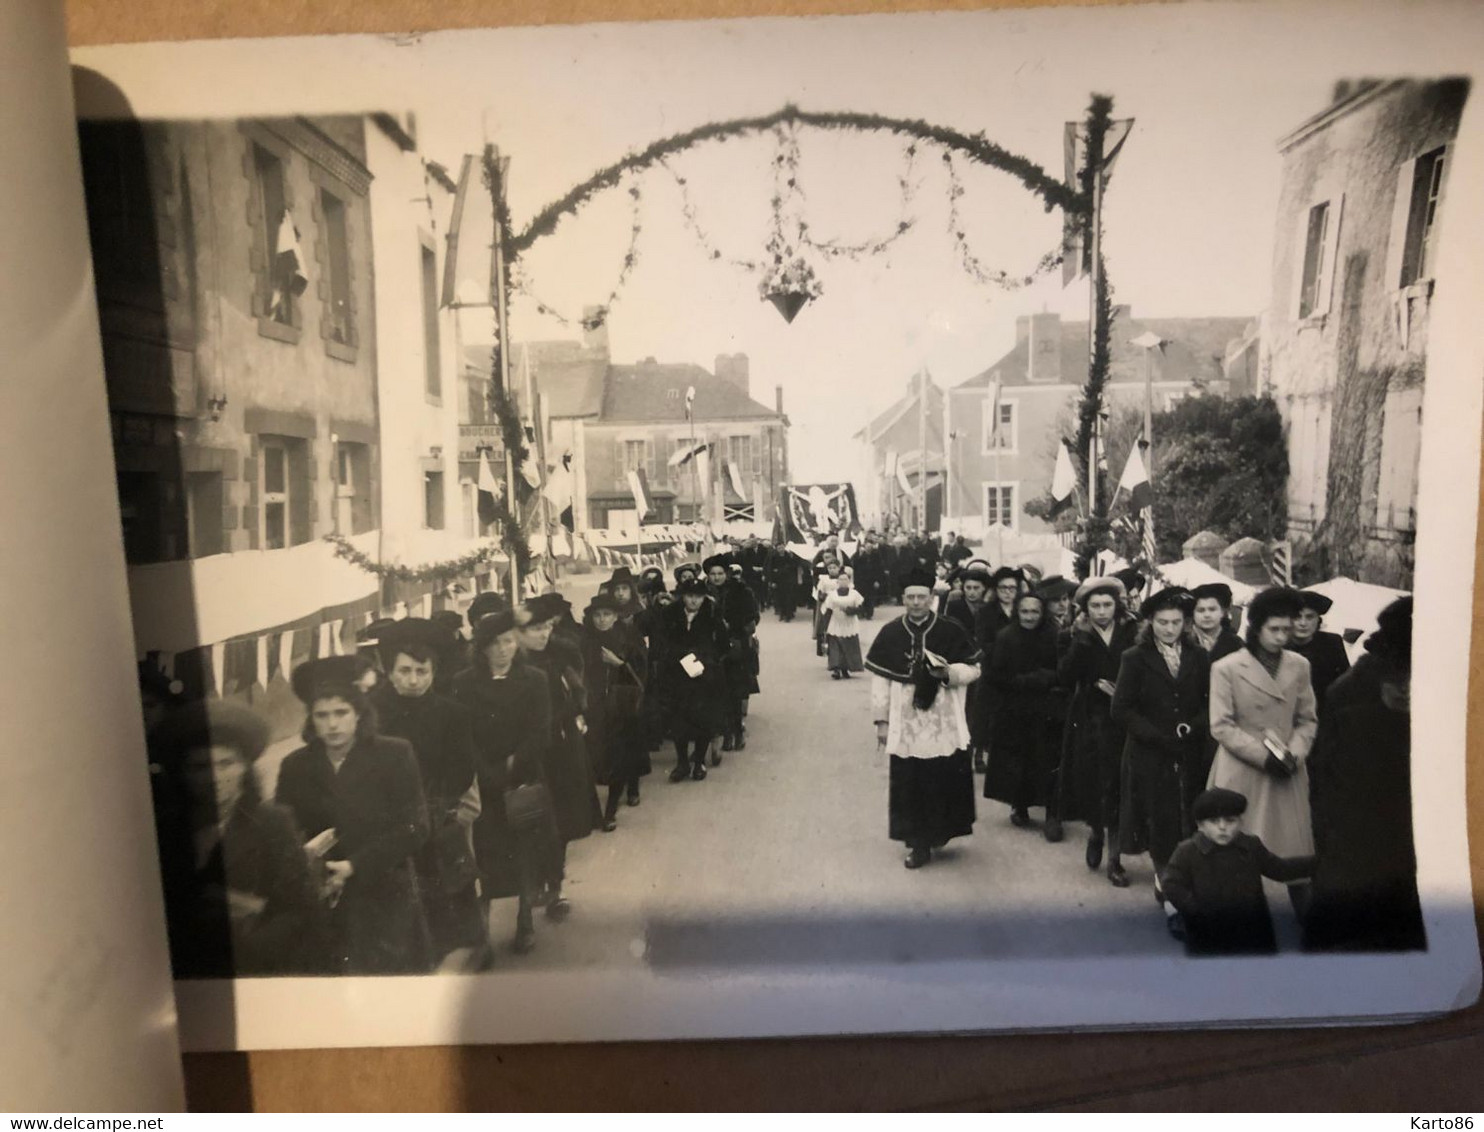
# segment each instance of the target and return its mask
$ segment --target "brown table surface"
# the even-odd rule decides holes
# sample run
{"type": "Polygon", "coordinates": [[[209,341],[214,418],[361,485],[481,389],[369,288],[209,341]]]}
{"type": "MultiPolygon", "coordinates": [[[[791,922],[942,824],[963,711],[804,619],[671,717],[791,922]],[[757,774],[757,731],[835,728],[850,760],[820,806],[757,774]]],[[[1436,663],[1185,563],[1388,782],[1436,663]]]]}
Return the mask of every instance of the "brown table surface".
{"type": "MultiPolygon", "coordinates": [[[[1484,1109],[1484,1006],[1413,1025],[1356,1028],[1082,1034],[329,1050],[186,1055],[188,1101],[195,1110],[803,1109],[1394,1110],[1446,1114],[1484,1109]]],[[[225,37],[362,32],[659,18],[699,18],[1032,6],[1026,4],[938,0],[446,0],[67,0],[69,39],[74,45],[225,37]]],[[[1471,867],[1476,893],[1484,889],[1484,701],[1470,693],[1468,793],[1471,867]]],[[[1471,651],[1472,688],[1484,664],[1484,642],[1476,632],[1471,651]]],[[[1473,623],[1480,625],[1484,588],[1476,580],[1473,623]]]]}

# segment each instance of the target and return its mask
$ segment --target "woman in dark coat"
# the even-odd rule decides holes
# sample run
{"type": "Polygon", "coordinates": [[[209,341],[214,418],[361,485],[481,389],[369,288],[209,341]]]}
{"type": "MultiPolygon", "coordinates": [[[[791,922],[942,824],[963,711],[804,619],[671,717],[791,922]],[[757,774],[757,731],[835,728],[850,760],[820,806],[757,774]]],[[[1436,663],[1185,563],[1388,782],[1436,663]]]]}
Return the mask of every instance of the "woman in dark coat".
{"type": "Polygon", "coordinates": [[[755,631],[759,617],[758,606],[746,584],[729,575],[730,558],[718,555],[706,560],[703,567],[709,593],[716,605],[729,638],[724,668],[728,692],[721,750],[726,751],[745,749],[745,720],[748,699],[759,692],[755,631]]]}
{"type": "Polygon", "coordinates": [[[1415,950],[1427,947],[1417,886],[1410,767],[1410,705],[1411,625],[1389,635],[1384,621],[1382,630],[1366,641],[1366,659],[1378,682],[1377,698],[1337,703],[1333,700],[1320,727],[1309,765],[1314,842],[1318,863],[1313,880],[1311,901],[1304,923],[1307,950],[1415,950]]]}
{"type": "Polygon", "coordinates": [[[1299,591],[1298,596],[1303,608],[1294,619],[1287,649],[1305,658],[1309,662],[1311,683],[1314,692],[1317,712],[1322,716],[1329,687],[1351,667],[1343,639],[1338,634],[1321,631],[1322,619],[1332,606],[1332,599],[1323,594],[1312,591],[1299,591]]]}
{"type": "Polygon", "coordinates": [[[669,781],[702,780],[706,777],[706,755],[715,737],[722,733],[728,692],[723,665],[729,645],[727,631],[702,582],[692,579],[676,587],[678,601],[661,611],[655,650],[658,691],[678,759],[669,781]],[[688,671],[686,658],[692,658],[688,671]]]}
{"type": "Polygon", "coordinates": [[[476,782],[472,727],[467,709],[435,691],[445,659],[446,631],[429,621],[410,617],[395,623],[379,635],[379,650],[387,679],[370,694],[381,734],[410,742],[419,765],[431,834],[415,858],[420,892],[432,939],[435,963],[462,949],[485,949],[488,931],[476,890],[477,873],[471,831],[483,805],[476,782]]]}
{"type": "Polygon", "coordinates": [[[1140,630],[1138,643],[1123,655],[1111,708],[1111,718],[1125,730],[1120,846],[1124,849],[1141,840],[1146,844],[1154,867],[1156,896],[1164,903],[1160,876],[1172,853],[1190,831],[1183,776],[1198,760],[1206,742],[1209,723],[1209,661],[1205,653],[1185,641],[1186,624],[1192,604],[1188,590],[1173,586],[1153,594],[1140,608],[1140,619],[1148,623],[1140,630]]]}
{"type": "Polygon", "coordinates": [[[808,588],[807,576],[808,568],[806,563],[790,550],[783,541],[779,540],[768,563],[773,608],[781,622],[792,622],[808,588]]]}
{"type": "Polygon", "coordinates": [[[332,657],[303,663],[292,675],[292,687],[308,710],[303,732],[306,744],[286,757],[279,770],[275,801],[289,809],[309,843],[323,838],[324,895],[329,903],[333,966],[338,972],[355,975],[420,973],[431,968],[431,945],[412,860],[428,839],[429,825],[417,761],[408,742],[378,735],[375,714],[366,695],[354,685],[353,657],[332,657]]]}
{"type": "Polygon", "coordinates": [[[519,661],[519,644],[513,611],[506,610],[481,616],[474,629],[471,666],[455,678],[455,698],[470,714],[482,811],[473,828],[475,852],[480,871],[481,899],[486,910],[491,899],[519,897],[514,949],[524,953],[534,946],[533,908],[560,884],[562,853],[553,822],[518,828],[511,823],[505,796],[521,787],[544,785],[542,759],[551,731],[550,698],[545,674],[519,661]]]}
{"type": "Polygon", "coordinates": [[[1029,806],[1051,806],[1058,745],[1054,696],[1057,679],[1057,650],[1055,629],[1046,621],[1044,600],[1037,594],[1028,591],[1017,598],[1013,608],[1014,622],[999,633],[987,671],[988,693],[993,699],[993,745],[983,789],[984,797],[1011,805],[1011,823],[1021,828],[1030,825],[1029,806]]]}
{"type": "MultiPolygon", "coordinates": [[[[581,650],[555,637],[555,631],[571,606],[559,594],[549,593],[531,599],[517,614],[517,628],[523,660],[546,675],[551,709],[550,732],[542,760],[545,782],[549,789],[563,845],[564,861],[566,844],[586,837],[603,822],[585,736],[587,729],[585,714],[587,705],[581,650]]],[[[570,914],[570,903],[559,890],[546,909],[548,917],[559,921],[570,914]]]]}
{"type": "Polygon", "coordinates": [[[615,830],[618,803],[626,794],[629,805],[640,804],[639,779],[651,771],[648,745],[644,737],[642,706],[648,670],[648,653],[638,635],[622,626],[613,599],[599,593],[585,611],[582,650],[588,707],[586,740],[597,783],[608,786],[602,825],[604,832],[615,830]]]}
{"type": "MultiPolygon", "coordinates": [[[[976,613],[973,637],[982,658],[983,674],[982,680],[987,686],[988,670],[998,634],[1013,621],[1013,609],[1016,598],[1024,587],[1022,572],[1002,565],[991,577],[988,595],[976,613]]],[[[986,687],[974,698],[974,713],[969,722],[971,734],[975,749],[974,770],[984,772],[994,733],[993,715],[995,700],[986,687]]]]}
{"type": "MultiPolygon", "coordinates": [[[[1088,869],[1097,869],[1102,862],[1106,843],[1109,882],[1121,887],[1129,882],[1121,865],[1120,820],[1122,752],[1125,738],[1122,727],[1112,719],[1111,705],[1123,656],[1136,642],[1139,626],[1127,612],[1123,582],[1111,577],[1093,577],[1080,585],[1073,598],[1079,612],[1068,633],[1066,646],[1059,658],[1059,682],[1071,692],[1058,784],[1058,817],[1063,821],[1079,820],[1087,823],[1090,831],[1085,857],[1088,869]]],[[[1130,845],[1128,852],[1139,852],[1139,845],[1130,845]]]]}
{"type": "Polygon", "coordinates": [[[151,732],[149,744],[172,968],[177,979],[328,974],[328,953],[324,910],[291,813],[261,800],[252,766],[268,742],[268,725],[250,709],[221,700],[172,707],[151,732]]]}

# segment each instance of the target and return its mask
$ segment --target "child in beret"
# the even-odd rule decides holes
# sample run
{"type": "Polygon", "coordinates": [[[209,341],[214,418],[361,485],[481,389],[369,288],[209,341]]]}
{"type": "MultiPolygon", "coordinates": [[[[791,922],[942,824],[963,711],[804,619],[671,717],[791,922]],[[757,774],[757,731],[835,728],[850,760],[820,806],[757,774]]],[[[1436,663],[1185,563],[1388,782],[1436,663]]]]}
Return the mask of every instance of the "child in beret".
{"type": "Polygon", "coordinates": [[[1162,879],[1164,893],[1182,918],[1187,953],[1194,956],[1260,954],[1276,952],[1276,941],[1262,878],[1288,883],[1313,875],[1314,856],[1283,858],[1270,853],[1259,838],[1242,832],[1242,817],[1248,802],[1242,793],[1214,787],[1199,794],[1190,810],[1198,828],[1195,835],[1179,844],[1168,863],[1162,879]]]}

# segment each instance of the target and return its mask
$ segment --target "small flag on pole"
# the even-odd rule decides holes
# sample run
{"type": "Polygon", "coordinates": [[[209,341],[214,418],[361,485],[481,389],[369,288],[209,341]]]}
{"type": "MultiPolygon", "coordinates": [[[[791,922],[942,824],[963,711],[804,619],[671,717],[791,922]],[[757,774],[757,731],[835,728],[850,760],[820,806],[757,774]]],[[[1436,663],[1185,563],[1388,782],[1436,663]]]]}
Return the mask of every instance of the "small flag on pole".
{"type": "Polygon", "coordinates": [[[693,414],[693,405],[695,397],[695,390],[694,386],[689,386],[686,391],[684,405],[685,403],[685,413],[688,420],[692,418],[693,414]]]}
{"type": "Polygon", "coordinates": [[[634,500],[635,508],[638,518],[642,521],[645,516],[654,510],[648,487],[646,471],[642,467],[629,470],[628,481],[634,500]]]}
{"type": "Polygon", "coordinates": [[[1051,489],[1053,505],[1051,512],[1053,516],[1062,512],[1073,501],[1076,487],[1076,472],[1066,442],[1061,442],[1058,447],[1051,489]]]}
{"type": "Polygon", "coordinates": [[[477,502],[478,516],[481,523],[487,525],[494,522],[496,518],[495,506],[502,492],[490,466],[488,452],[481,451],[477,487],[478,498],[477,502]]]}
{"type": "Polygon", "coordinates": [[[1139,440],[1131,448],[1128,460],[1117,486],[1119,494],[1127,492],[1127,497],[1122,501],[1130,511],[1140,511],[1152,505],[1152,490],[1147,474],[1141,452],[1147,445],[1147,441],[1139,440]]]}
{"type": "Polygon", "coordinates": [[[1000,410],[1002,387],[1000,382],[997,378],[991,380],[987,388],[987,408],[989,427],[989,443],[991,447],[999,446],[1000,410]]]}
{"type": "Polygon", "coordinates": [[[677,448],[667,461],[667,465],[672,468],[679,467],[688,463],[694,458],[698,457],[709,450],[710,444],[704,441],[697,441],[693,443],[687,443],[677,448]]]}

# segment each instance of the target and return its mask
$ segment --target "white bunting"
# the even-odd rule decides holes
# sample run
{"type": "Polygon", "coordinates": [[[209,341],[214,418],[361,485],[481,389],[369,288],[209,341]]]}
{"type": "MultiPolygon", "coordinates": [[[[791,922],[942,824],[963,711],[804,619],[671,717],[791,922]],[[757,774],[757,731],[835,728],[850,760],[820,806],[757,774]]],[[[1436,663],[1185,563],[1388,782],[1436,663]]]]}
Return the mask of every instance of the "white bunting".
{"type": "Polygon", "coordinates": [[[269,662],[268,635],[259,636],[256,642],[256,665],[257,683],[266,690],[268,686],[269,674],[269,662]]]}
{"type": "Polygon", "coordinates": [[[338,656],[343,654],[342,637],[343,619],[338,619],[331,623],[330,630],[330,638],[332,654],[338,656]]]}
{"type": "Polygon", "coordinates": [[[426,620],[430,617],[432,610],[432,593],[423,594],[421,606],[421,617],[426,620]]]}
{"type": "Polygon", "coordinates": [[[279,670],[284,679],[288,679],[291,669],[293,657],[294,637],[294,630],[285,630],[279,636],[279,670]]]}
{"type": "Polygon", "coordinates": [[[321,622],[318,628],[318,646],[317,657],[323,658],[331,655],[330,650],[330,628],[329,624],[325,622],[321,622]]]}
{"type": "Polygon", "coordinates": [[[224,694],[226,642],[219,642],[211,646],[211,658],[213,682],[217,696],[221,698],[224,694]]]}

